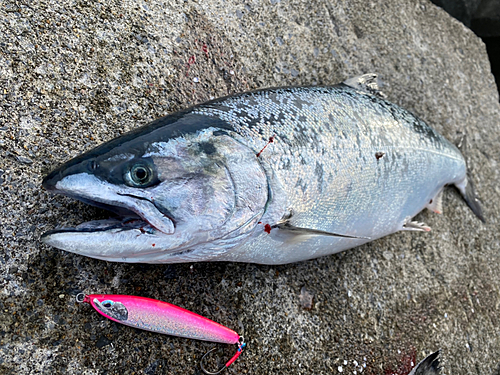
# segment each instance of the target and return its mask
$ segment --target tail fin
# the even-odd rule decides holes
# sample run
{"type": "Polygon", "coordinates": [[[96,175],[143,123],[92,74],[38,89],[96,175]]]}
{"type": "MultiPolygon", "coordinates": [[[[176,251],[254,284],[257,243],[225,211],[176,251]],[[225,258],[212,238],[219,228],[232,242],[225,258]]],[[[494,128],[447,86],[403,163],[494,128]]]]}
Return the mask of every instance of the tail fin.
{"type": "MultiPolygon", "coordinates": [[[[482,210],[481,205],[479,200],[469,171],[468,170],[466,176],[463,181],[455,184],[455,185],[460,192],[468,206],[479,219],[484,223],[486,223],[482,210]]],[[[468,153],[468,146],[467,137],[465,133],[460,133],[460,138],[456,145],[466,159],[466,164],[468,167],[468,162],[466,157],[468,153]]]]}
{"type": "Polygon", "coordinates": [[[464,199],[467,204],[476,216],[484,223],[486,223],[486,221],[483,214],[481,205],[479,200],[477,196],[475,188],[469,173],[468,172],[466,178],[460,182],[455,185],[460,192],[464,199]]]}
{"type": "Polygon", "coordinates": [[[411,371],[409,375],[436,375],[440,374],[441,366],[440,368],[439,358],[440,350],[439,350],[429,355],[423,360],[411,371]]]}

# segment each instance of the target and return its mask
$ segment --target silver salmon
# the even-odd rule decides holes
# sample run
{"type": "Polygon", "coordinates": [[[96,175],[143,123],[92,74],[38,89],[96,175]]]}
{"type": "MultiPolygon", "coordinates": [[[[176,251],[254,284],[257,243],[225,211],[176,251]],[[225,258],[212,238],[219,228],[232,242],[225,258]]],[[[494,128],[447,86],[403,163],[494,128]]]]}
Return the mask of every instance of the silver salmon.
{"type": "Polygon", "coordinates": [[[44,179],[43,186],[51,192],[66,195],[115,212],[117,217],[84,223],[76,227],[53,230],[42,235],[42,241],[57,248],[95,258],[119,262],[169,263],[204,261],[225,261],[281,264],[305,260],[342,251],[402,230],[430,231],[430,227],[411,219],[425,207],[440,213],[442,192],[445,185],[454,184],[474,213],[483,221],[483,215],[462,155],[457,148],[425,123],[406,110],[385,100],[376,85],[376,75],[370,74],[354,78],[336,86],[276,88],[259,90],[218,99],[166,116],[132,132],[108,142],[60,166],[44,179]]]}

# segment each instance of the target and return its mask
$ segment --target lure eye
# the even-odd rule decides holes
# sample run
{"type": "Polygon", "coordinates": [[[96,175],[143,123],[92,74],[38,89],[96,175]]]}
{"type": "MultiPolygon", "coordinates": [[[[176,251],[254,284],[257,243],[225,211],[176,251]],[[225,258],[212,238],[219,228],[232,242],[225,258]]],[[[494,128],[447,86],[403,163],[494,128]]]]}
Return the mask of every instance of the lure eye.
{"type": "Polygon", "coordinates": [[[103,301],[101,305],[107,308],[109,308],[114,305],[114,301],[108,300],[104,300],[106,301],[103,301]]]}
{"type": "Polygon", "coordinates": [[[132,165],[129,169],[124,175],[124,179],[127,185],[134,187],[145,187],[151,185],[155,177],[153,169],[148,163],[144,162],[140,162],[132,165]]]}

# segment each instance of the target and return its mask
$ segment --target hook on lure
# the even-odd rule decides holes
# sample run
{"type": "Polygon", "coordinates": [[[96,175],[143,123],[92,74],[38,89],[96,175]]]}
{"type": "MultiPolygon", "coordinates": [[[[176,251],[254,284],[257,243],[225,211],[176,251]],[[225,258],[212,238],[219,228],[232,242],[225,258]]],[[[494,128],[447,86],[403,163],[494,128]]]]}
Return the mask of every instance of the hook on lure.
{"type": "Polygon", "coordinates": [[[181,337],[228,344],[238,344],[237,353],[228,361],[224,367],[215,372],[210,372],[205,368],[203,363],[206,357],[213,349],[206,353],[201,359],[200,366],[203,372],[208,375],[218,374],[231,365],[239,356],[246,345],[243,337],[231,329],[190,311],[168,303],[148,298],[123,295],[106,295],[102,294],[90,295],[79,293],[76,297],[77,303],[88,303],[99,313],[106,318],[125,325],[149,331],[181,337]]]}
{"type": "Polygon", "coordinates": [[[238,346],[237,352],[236,353],[225,365],[215,372],[211,372],[206,369],[203,364],[206,357],[217,348],[214,348],[210,350],[205,354],[203,356],[200,362],[200,367],[203,372],[207,375],[216,375],[221,373],[226,369],[233,363],[236,361],[236,360],[241,354],[246,345],[243,336],[240,336],[238,346]]]}

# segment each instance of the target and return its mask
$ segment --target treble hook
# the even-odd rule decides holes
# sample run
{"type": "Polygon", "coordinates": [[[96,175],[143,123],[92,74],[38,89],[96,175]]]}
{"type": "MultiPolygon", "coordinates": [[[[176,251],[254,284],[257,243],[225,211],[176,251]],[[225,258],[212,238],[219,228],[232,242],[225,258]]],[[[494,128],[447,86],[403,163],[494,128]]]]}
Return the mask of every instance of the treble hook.
{"type": "Polygon", "coordinates": [[[243,336],[240,336],[238,349],[236,353],[225,365],[215,372],[211,372],[207,370],[206,369],[203,364],[205,357],[215,350],[217,348],[214,348],[210,350],[206,353],[203,356],[200,361],[200,365],[201,369],[205,374],[210,375],[215,375],[219,374],[229,367],[231,364],[235,362],[238,357],[239,357],[246,345],[243,336]]]}

